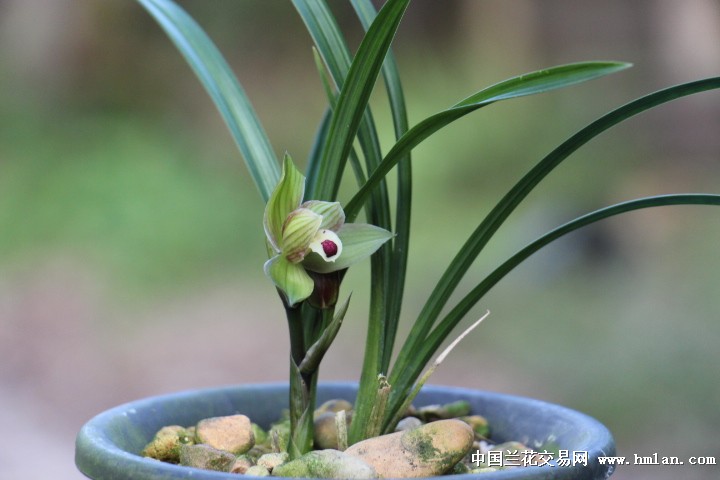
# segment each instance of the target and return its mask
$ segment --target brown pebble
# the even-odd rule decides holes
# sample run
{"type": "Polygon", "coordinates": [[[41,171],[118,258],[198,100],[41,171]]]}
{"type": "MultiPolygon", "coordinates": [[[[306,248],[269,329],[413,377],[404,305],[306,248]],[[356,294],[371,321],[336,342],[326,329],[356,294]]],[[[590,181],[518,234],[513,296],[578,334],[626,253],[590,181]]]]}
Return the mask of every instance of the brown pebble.
{"type": "Polygon", "coordinates": [[[474,437],[473,431],[467,423],[453,419],[430,423],[408,431],[390,434],[361,441],[347,449],[345,453],[359,458],[373,467],[381,477],[394,478],[424,477],[441,475],[447,472],[462,459],[472,446],[474,437]]]}
{"type": "Polygon", "coordinates": [[[244,415],[234,415],[230,416],[216,417],[201,420],[196,427],[196,435],[197,443],[207,444],[217,449],[237,454],[241,454],[246,452],[254,446],[254,436],[251,423],[248,417],[244,415]]]}

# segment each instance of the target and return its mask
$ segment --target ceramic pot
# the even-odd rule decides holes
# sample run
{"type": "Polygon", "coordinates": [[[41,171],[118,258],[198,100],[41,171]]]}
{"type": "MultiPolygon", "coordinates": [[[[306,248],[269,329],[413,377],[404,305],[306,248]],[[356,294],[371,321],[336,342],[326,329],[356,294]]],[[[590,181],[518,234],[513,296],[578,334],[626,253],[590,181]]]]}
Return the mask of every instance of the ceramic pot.
{"type": "MultiPolygon", "coordinates": [[[[151,480],[187,479],[204,480],[239,479],[237,474],[213,472],[169,464],[141,457],[139,453],[159,429],[167,425],[191,426],[204,418],[242,413],[264,427],[275,421],[288,402],[288,386],[283,384],[261,384],[196,390],[148,398],[121,405],[98,415],[84,425],[76,440],[76,464],[80,471],[91,479],[102,480],[136,479],[151,480]]],[[[528,398],[452,387],[425,386],[413,403],[417,406],[446,403],[458,400],[468,400],[472,412],[486,417],[491,427],[494,442],[517,440],[539,451],[545,449],[556,452],[550,465],[516,468],[490,473],[461,475],[453,478],[460,480],[475,478],[481,480],[518,480],[543,479],[592,480],[607,479],[612,473],[612,467],[598,463],[598,456],[613,456],[615,450],[614,441],[609,431],[597,421],[585,415],[563,407],[528,398]],[[567,452],[570,463],[559,457],[559,449],[567,452]],[[587,466],[583,460],[587,453],[587,466]]],[[[324,383],[318,387],[318,403],[335,397],[353,401],[358,385],[347,383],[324,383]]]]}

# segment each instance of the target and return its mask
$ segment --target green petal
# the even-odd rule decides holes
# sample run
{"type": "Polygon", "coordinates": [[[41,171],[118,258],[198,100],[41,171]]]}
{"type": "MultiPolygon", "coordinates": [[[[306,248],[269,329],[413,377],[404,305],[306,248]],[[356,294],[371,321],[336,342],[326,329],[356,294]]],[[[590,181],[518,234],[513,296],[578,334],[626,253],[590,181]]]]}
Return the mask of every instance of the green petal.
{"type": "Polygon", "coordinates": [[[301,262],[311,243],[314,239],[320,228],[322,220],[321,216],[305,208],[298,208],[291,213],[287,218],[285,223],[282,228],[282,236],[281,247],[282,255],[286,257],[290,262],[295,263],[301,262]]]}
{"type": "Polygon", "coordinates": [[[283,257],[279,255],[267,261],[264,266],[265,273],[282,292],[285,296],[289,306],[293,306],[306,299],[312,294],[314,287],[314,282],[305,270],[301,264],[293,264],[283,257]]]}
{"type": "Polygon", "coordinates": [[[342,254],[333,262],[326,262],[317,253],[311,252],[305,258],[302,265],[308,269],[320,273],[327,273],[344,269],[370,256],[394,235],[390,231],[368,224],[353,224],[344,224],[337,234],[342,242],[342,254]]]}
{"type": "Polygon", "coordinates": [[[264,218],[264,225],[266,236],[275,250],[279,252],[283,225],[292,211],[298,208],[303,199],[305,184],[305,178],[295,167],[290,156],[287,153],[284,158],[283,171],[281,179],[275,188],[266,206],[264,218]]]}
{"type": "Polygon", "coordinates": [[[306,208],[322,216],[323,220],[320,228],[336,231],[345,223],[345,214],[339,202],[329,202],[316,200],[312,200],[302,204],[301,207],[306,208]]]}

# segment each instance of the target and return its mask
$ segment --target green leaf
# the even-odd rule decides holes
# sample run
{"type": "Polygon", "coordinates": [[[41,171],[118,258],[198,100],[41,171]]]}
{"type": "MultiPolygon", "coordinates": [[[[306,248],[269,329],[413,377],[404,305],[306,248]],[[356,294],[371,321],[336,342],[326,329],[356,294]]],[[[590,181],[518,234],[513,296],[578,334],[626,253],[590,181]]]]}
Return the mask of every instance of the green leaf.
{"type": "Polygon", "coordinates": [[[267,137],[242,87],[217,48],[197,23],[180,7],[171,0],[137,0],[157,21],[164,30],[194,71],[216,105],[243,157],[254,181],[264,201],[267,201],[280,176],[278,162],[267,137]]]}
{"type": "MultiPolygon", "coordinates": [[[[332,93],[322,62],[326,65],[331,78],[338,89],[342,89],[351,68],[351,56],[341,31],[325,1],[319,0],[293,0],[293,3],[305,24],[317,47],[313,52],[317,67],[327,93],[329,102],[333,110],[337,109],[339,98],[332,93]]],[[[357,128],[357,136],[368,172],[375,169],[382,157],[378,135],[370,109],[365,108],[357,128]]],[[[373,194],[367,213],[368,222],[386,229],[391,229],[391,218],[386,183],[382,182],[373,194]]],[[[326,198],[317,194],[318,174],[324,150],[320,154],[314,149],[309,166],[307,193],[308,198],[326,198]]],[[[367,180],[354,149],[350,147],[349,156],[354,173],[360,186],[367,180]]],[[[390,275],[389,261],[382,251],[377,257],[384,275],[390,275]]],[[[318,132],[327,143],[334,141],[328,134],[328,127],[324,118],[322,127],[318,132]]],[[[373,260],[373,269],[377,269],[377,261],[373,260]]],[[[338,170],[338,175],[342,175],[342,170],[338,170]]]]}
{"type": "Polygon", "coordinates": [[[391,386],[387,381],[386,375],[377,375],[375,390],[375,395],[370,406],[370,413],[368,421],[362,426],[363,430],[362,435],[363,438],[373,438],[382,434],[383,421],[385,416],[388,398],[392,390],[391,386]]]}
{"type": "Polygon", "coordinates": [[[555,168],[580,147],[611,127],[645,111],[672,100],[701,92],[720,88],[720,76],[707,79],[678,85],[656,92],[635,100],[605,115],[584,128],[557,147],[525,175],[498,203],[477,228],[461,248],[433,290],[410,332],[394,364],[390,379],[398,396],[391,399],[394,405],[402,401],[402,397],[419,373],[418,367],[410,368],[409,364],[419,359],[418,352],[426,343],[426,338],[439,315],[462,278],[484,247],[508,217],[529,193],[555,168]]]}
{"type": "MultiPolygon", "coordinates": [[[[397,163],[397,186],[394,230],[395,234],[392,244],[392,252],[388,275],[392,284],[392,294],[384,296],[388,305],[383,308],[385,317],[381,357],[376,373],[388,372],[398,327],[404,291],[410,233],[410,227],[412,196],[412,181],[411,158],[409,152],[397,163]]],[[[388,51],[382,70],[391,110],[396,139],[400,138],[408,131],[408,122],[404,96],[397,65],[392,51],[388,51]]],[[[376,16],[375,8],[370,0],[350,0],[363,26],[367,30],[376,16]]]]}
{"type": "Polygon", "coordinates": [[[577,218],[549,232],[531,243],[512,256],[492,272],[459,302],[442,320],[422,344],[422,348],[415,352],[414,361],[411,369],[423,368],[425,364],[450,333],[477,302],[494,286],[515,268],[540,249],[567,234],[584,227],[610,217],[637,210],[663,206],[682,205],[697,205],[720,206],[720,195],[712,194],[674,194],[641,198],[607,207],[587,214],[577,218]]]}
{"type": "Polygon", "coordinates": [[[283,226],[287,218],[292,211],[299,207],[303,199],[305,183],[305,178],[295,167],[290,156],[286,154],[284,158],[283,171],[281,179],[274,189],[270,198],[267,203],[264,214],[264,227],[266,235],[273,247],[277,252],[281,251],[281,243],[283,226]]]}
{"type": "Polygon", "coordinates": [[[325,91],[326,97],[329,101],[332,107],[336,100],[336,95],[331,85],[331,81],[327,72],[324,64],[319,52],[316,47],[313,47],[313,56],[317,70],[325,91]]]}
{"type": "Polygon", "coordinates": [[[630,68],[631,64],[624,62],[589,61],[563,65],[537,71],[514,77],[491,86],[457,103],[453,108],[459,108],[468,106],[472,107],[477,105],[546,92],[591,80],[630,68]]]}
{"type": "Polygon", "coordinates": [[[424,140],[442,128],[462,117],[478,109],[499,101],[545,92],[597,78],[629,68],[631,64],[616,62],[583,62],[550,68],[514,77],[487,88],[465,99],[449,109],[427,118],[409,130],[390,150],[376,170],[372,172],[366,183],[346,205],[345,211],[350,222],[358,214],[367,197],[377,185],[404,156],[424,140]]]}
{"type": "MultiPolygon", "coordinates": [[[[328,131],[333,111],[337,104],[338,95],[333,92],[331,82],[339,90],[343,84],[351,63],[351,56],[343,35],[325,0],[292,0],[294,5],[315,43],[313,50],[313,55],[329,104],[329,109],[325,114],[318,130],[308,164],[308,176],[307,189],[309,198],[317,198],[314,193],[317,185],[317,175],[325,146],[328,141],[328,131]]],[[[364,183],[366,177],[355,151],[351,150],[351,164],[356,175],[364,183]]],[[[377,142],[378,157],[380,156],[379,149],[379,142],[377,142]]],[[[366,141],[363,146],[369,145],[366,141]]]]}
{"type": "Polygon", "coordinates": [[[296,363],[291,359],[290,364],[290,403],[289,407],[291,429],[290,427],[290,436],[287,449],[290,459],[294,459],[298,458],[312,449],[313,434],[313,425],[312,421],[314,406],[311,398],[313,385],[306,382],[306,378],[302,375],[296,363]]]}
{"type": "Polygon", "coordinates": [[[314,185],[322,153],[322,148],[326,141],[332,111],[329,107],[325,112],[316,132],[313,139],[313,143],[310,151],[308,157],[306,172],[307,179],[306,182],[307,185],[314,185]]]}
{"type": "Polygon", "coordinates": [[[389,232],[381,228],[367,224],[346,224],[336,233],[342,242],[342,253],[334,263],[322,260],[318,254],[311,253],[306,256],[303,265],[310,270],[320,273],[327,273],[344,269],[367,258],[380,248],[386,242],[394,236],[389,232]]]}
{"type": "MultiPolygon", "coordinates": [[[[350,438],[353,442],[361,440],[367,435],[366,425],[372,423],[373,407],[375,403],[377,375],[388,372],[399,321],[405,283],[412,194],[410,157],[408,153],[398,164],[394,230],[397,236],[381,248],[371,261],[371,297],[364,360],[354,414],[355,422],[351,425],[350,438]]],[[[396,138],[400,138],[408,129],[407,116],[401,84],[393,54],[389,49],[382,67],[382,72],[390,105],[396,138]]],[[[377,207],[389,203],[387,189],[384,179],[374,191],[365,206],[367,219],[372,223],[391,230],[390,213],[377,207]]],[[[369,29],[376,17],[375,8],[369,0],[351,0],[352,4],[365,30],[369,29]]],[[[366,164],[370,173],[376,169],[381,160],[369,155],[366,164]]],[[[363,123],[358,135],[362,145],[363,123]]]]}
{"type": "Polygon", "coordinates": [[[352,59],[348,48],[338,25],[332,13],[324,0],[293,0],[293,4],[304,23],[316,46],[316,50],[325,63],[336,87],[340,89],[348,73],[352,59]]]}
{"type": "Polygon", "coordinates": [[[308,374],[317,371],[321,361],[327,351],[336,337],[342,324],[349,305],[350,295],[336,312],[332,321],[325,329],[320,337],[308,350],[305,357],[299,366],[299,371],[304,374],[308,374]]]}
{"type": "MultiPolygon", "coordinates": [[[[477,327],[483,320],[489,316],[490,312],[488,310],[484,315],[463,332],[447,347],[439,354],[433,363],[414,385],[411,392],[404,398],[400,406],[389,412],[386,416],[386,423],[383,429],[383,433],[390,433],[395,430],[397,424],[405,414],[419,392],[427,381],[433,374],[437,368],[459,343],[465,337],[477,327]]],[[[460,401],[468,411],[471,406],[463,401],[460,401]]],[[[432,354],[441,346],[437,345],[438,346],[429,353],[432,354]]],[[[425,365],[429,359],[422,363],[425,365]]],[[[466,413],[460,414],[465,415],[466,413]]]]}
{"type": "Polygon", "coordinates": [[[294,264],[281,255],[277,255],[265,263],[264,269],[266,274],[285,296],[288,306],[292,307],[306,299],[312,294],[314,287],[313,281],[301,264],[294,264]]]}
{"type": "MultiPolygon", "coordinates": [[[[365,36],[352,63],[341,89],[337,104],[332,117],[328,132],[327,139],[317,172],[316,184],[312,186],[312,198],[327,200],[335,199],[339,186],[342,172],[377,77],[400,21],[410,0],[388,0],[383,7],[365,36]]],[[[332,73],[332,68],[328,65],[332,73]]]]}

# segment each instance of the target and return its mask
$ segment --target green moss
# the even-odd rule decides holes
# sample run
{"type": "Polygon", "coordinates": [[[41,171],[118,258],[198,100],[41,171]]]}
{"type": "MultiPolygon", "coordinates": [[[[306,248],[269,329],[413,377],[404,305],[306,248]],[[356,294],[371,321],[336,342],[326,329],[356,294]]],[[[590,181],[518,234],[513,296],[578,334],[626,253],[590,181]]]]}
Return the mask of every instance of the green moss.
{"type": "Polygon", "coordinates": [[[157,432],[152,440],[146,445],[141,454],[144,456],[171,463],[179,463],[179,449],[182,444],[192,444],[192,437],[184,427],[176,426],[168,426],[164,427],[157,432]]]}
{"type": "Polygon", "coordinates": [[[260,426],[253,422],[251,425],[256,445],[262,445],[269,441],[269,436],[267,432],[263,430],[260,426]]]}
{"type": "Polygon", "coordinates": [[[469,416],[464,416],[459,419],[463,421],[469,425],[473,430],[476,436],[483,438],[488,438],[490,434],[490,428],[487,420],[483,417],[479,415],[473,415],[469,416]]]}
{"type": "Polygon", "coordinates": [[[441,452],[434,446],[432,439],[432,434],[425,429],[416,429],[405,432],[402,439],[403,446],[424,462],[434,461],[438,458],[441,452]]]}
{"type": "Polygon", "coordinates": [[[235,455],[225,451],[219,450],[203,444],[196,445],[181,445],[180,450],[180,465],[211,470],[228,472],[232,466],[236,459],[235,455]]]}

